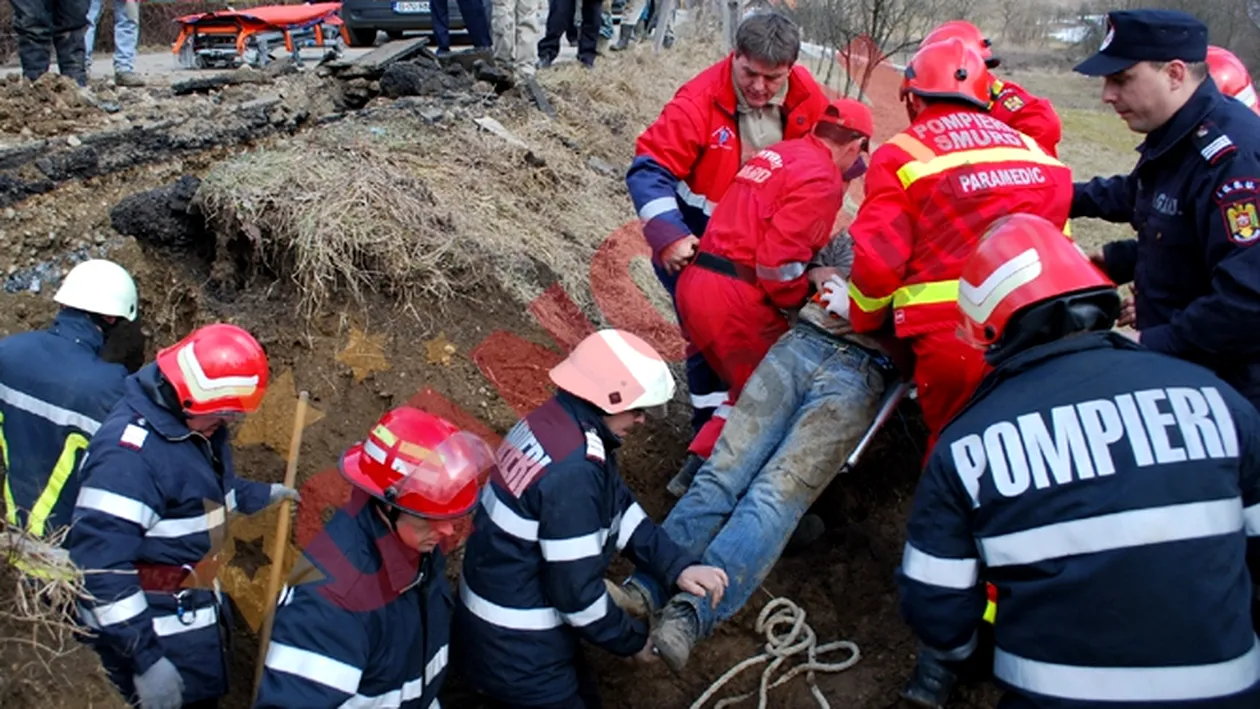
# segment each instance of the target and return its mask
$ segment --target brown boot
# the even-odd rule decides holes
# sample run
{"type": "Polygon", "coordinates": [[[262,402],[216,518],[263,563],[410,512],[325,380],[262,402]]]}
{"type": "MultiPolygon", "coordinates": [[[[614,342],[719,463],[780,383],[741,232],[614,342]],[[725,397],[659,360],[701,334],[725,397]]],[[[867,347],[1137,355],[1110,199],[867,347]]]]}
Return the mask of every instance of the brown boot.
{"type": "Polygon", "coordinates": [[[136,73],[131,71],[125,72],[116,72],[114,79],[116,86],[130,88],[137,88],[145,86],[145,82],[141,76],[136,73]]]}

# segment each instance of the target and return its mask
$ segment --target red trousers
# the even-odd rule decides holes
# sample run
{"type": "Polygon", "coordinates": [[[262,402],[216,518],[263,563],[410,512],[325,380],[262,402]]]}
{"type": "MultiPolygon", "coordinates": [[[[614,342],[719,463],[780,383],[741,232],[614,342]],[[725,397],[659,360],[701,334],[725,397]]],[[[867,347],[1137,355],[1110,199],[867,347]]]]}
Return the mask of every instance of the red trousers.
{"type": "Polygon", "coordinates": [[[702,427],[693,440],[689,451],[705,459],[709,456],[725,422],[725,413],[738,398],[742,388],[767,352],[788,328],[788,321],[767,299],[764,293],[756,286],[694,265],[685,268],[679,278],[677,288],[677,304],[682,323],[691,340],[714,370],[729,386],[727,400],[702,427]]]}
{"type": "Polygon", "coordinates": [[[949,421],[966,403],[985,375],[992,369],[985,360],[982,351],[960,340],[953,329],[924,334],[913,338],[910,343],[916,357],[914,376],[918,400],[929,432],[928,451],[930,455],[942,430],[949,421]]]}

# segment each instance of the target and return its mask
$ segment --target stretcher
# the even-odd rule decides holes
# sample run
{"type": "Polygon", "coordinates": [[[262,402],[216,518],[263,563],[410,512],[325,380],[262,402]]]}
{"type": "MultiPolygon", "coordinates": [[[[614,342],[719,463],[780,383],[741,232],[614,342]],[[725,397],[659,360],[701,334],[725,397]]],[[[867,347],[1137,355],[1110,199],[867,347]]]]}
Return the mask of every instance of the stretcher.
{"type": "Polygon", "coordinates": [[[841,473],[848,473],[856,466],[864,452],[879,431],[895,411],[900,402],[908,396],[914,398],[914,383],[907,381],[901,381],[894,387],[886,389],[876,416],[864,435],[845,462],[841,469],[841,473]]]}
{"type": "Polygon", "coordinates": [[[181,26],[172,51],[183,68],[236,68],[245,63],[259,69],[275,59],[271,52],[282,49],[301,65],[300,49],[328,47],[339,56],[349,39],[339,14],[341,2],[328,2],[315,4],[262,6],[241,10],[229,10],[182,16],[173,20],[181,26]]]}

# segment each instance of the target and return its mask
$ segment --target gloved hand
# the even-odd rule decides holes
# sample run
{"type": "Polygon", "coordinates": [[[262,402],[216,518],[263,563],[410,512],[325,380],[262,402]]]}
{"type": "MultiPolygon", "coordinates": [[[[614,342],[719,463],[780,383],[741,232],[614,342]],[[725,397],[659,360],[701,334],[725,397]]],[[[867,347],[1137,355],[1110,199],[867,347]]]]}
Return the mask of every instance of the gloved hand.
{"type": "Polygon", "coordinates": [[[824,284],[821,290],[820,299],[826,311],[846,320],[849,314],[849,298],[847,293],[848,285],[840,276],[831,276],[824,284]]]}
{"type": "Polygon", "coordinates": [[[134,676],[134,685],[141,709],[179,709],[183,703],[184,683],[178,671],[168,658],[162,657],[144,672],[134,676]]]}
{"type": "Polygon", "coordinates": [[[278,483],[274,483],[270,485],[269,504],[274,504],[283,499],[289,499],[295,502],[300,501],[300,494],[296,489],[290,488],[278,483]]]}

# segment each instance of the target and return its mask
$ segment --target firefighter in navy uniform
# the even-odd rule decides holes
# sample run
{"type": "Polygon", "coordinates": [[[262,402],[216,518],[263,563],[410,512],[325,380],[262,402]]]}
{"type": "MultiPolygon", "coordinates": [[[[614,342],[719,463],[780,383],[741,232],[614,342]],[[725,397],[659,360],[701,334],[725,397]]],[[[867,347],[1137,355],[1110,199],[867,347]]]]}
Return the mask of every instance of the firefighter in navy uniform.
{"type": "Polygon", "coordinates": [[[1099,52],[1075,68],[1082,74],[1105,77],[1102,97],[1134,131],[1145,134],[1136,166],[1130,174],[1076,183],[1071,215],[1132,224],[1138,239],[1112,242],[1094,257],[1114,283],[1133,283],[1136,293],[1136,328],[1144,347],[1208,366],[1256,405],[1260,405],[1260,250],[1254,246],[1260,239],[1260,118],[1240,102],[1223,96],[1213,81],[1207,79],[1207,30],[1201,22],[1181,12],[1143,10],[1108,13],[1108,32],[1099,52]]]}
{"type": "Polygon", "coordinates": [[[452,596],[445,572],[445,557],[465,540],[480,491],[493,462],[493,453],[480,438],[430,414],[405,406],[388,411],[373,427],[366,439],[352,446],[340,459],[339,469],[356,490],[308,547],[281,595],[255,709],[315,709],[345,706],[383,706],[421,709],[436,708],[448,661],[452,596]]]}
{"type": "Polygon", "coordinates": [[[211,708],[228,690],[228,637],[231,621],[215,578],[232,516],[237,510],[250,515],[283,498],[297,498],[297,492],[282,485],[248,481],[236,476],[229,441],[228,425],[259,409],[268,381],[268,360],[261,346],[249,333],[234,325],[219,323],[199,328],[177,343],[158,352],[155,360],[125,380],[124,394],[89,443],[66,547],[74,564],[85,571],[86,597],[80,601],[80,618],[93,632],[88,641],[124,698],[142,709],[211,708]]]}
{"type": "Polygon", "coordinates": [[[1111,329],[1121,307],[1112,283],[1047,220],[1020,213],[995,222],[964,268],[960,282],[961,338],[981,348],[994,370],[945,429],[921,479],[908,523],[908,539],[897,575],[903,615],[928,652],[948,665],[965,660],[975,649],[987,580],[999,589],[993,670],[996,679],[1006,691],[998,709],[1077,709],[1115,707],[1239,709],[1260,707],[1260,645],[1249,621],[1251,584],[1246,565],[1248,540],[1260,536],[1260,415],[1241,395],[1205,367],[1147,350],[1111,329]]]}
{"type": "Polygon", "coordinates": [[[496,463],[478,509],[465,553],[455,618],[455,650],[461,676],[477,691],[489,697],[496,708],[597,709],[602,704],[593,677],[582,661],[578,640],[584,640],[614,654],[649,661],[654,657],[646,625],[612,603],[603,578],[614,553],[623,552],[639,569],[651,572],[667,588],[677,587],[718,604],[729,580],[721,569],[697,565],[643,512],[619,474],[616,453],[624,435],[652,409],[661,409],[674,396],[675,384],[667,364],[646,342],[629,332],[607,329],[588,336],[549,375],[560,391],[514,426],[496,453],[496,463]]]}
{"type": "Polygon", "coordinates": [[[133,279],[123,267],[107,260],[89,260],[75,266],[67,275],[53,299],[62,306],[49,330],[20,333],[0,340],[0,455],[6,471],[3,490],[7,524],[41,537],[69,524],[79,488],[78,468],[89,441],[114,405],[122,398],[127,368],[104,360],[101,354],[108,336],[119,323],[137,319],[137,290],[133,279]]]}

